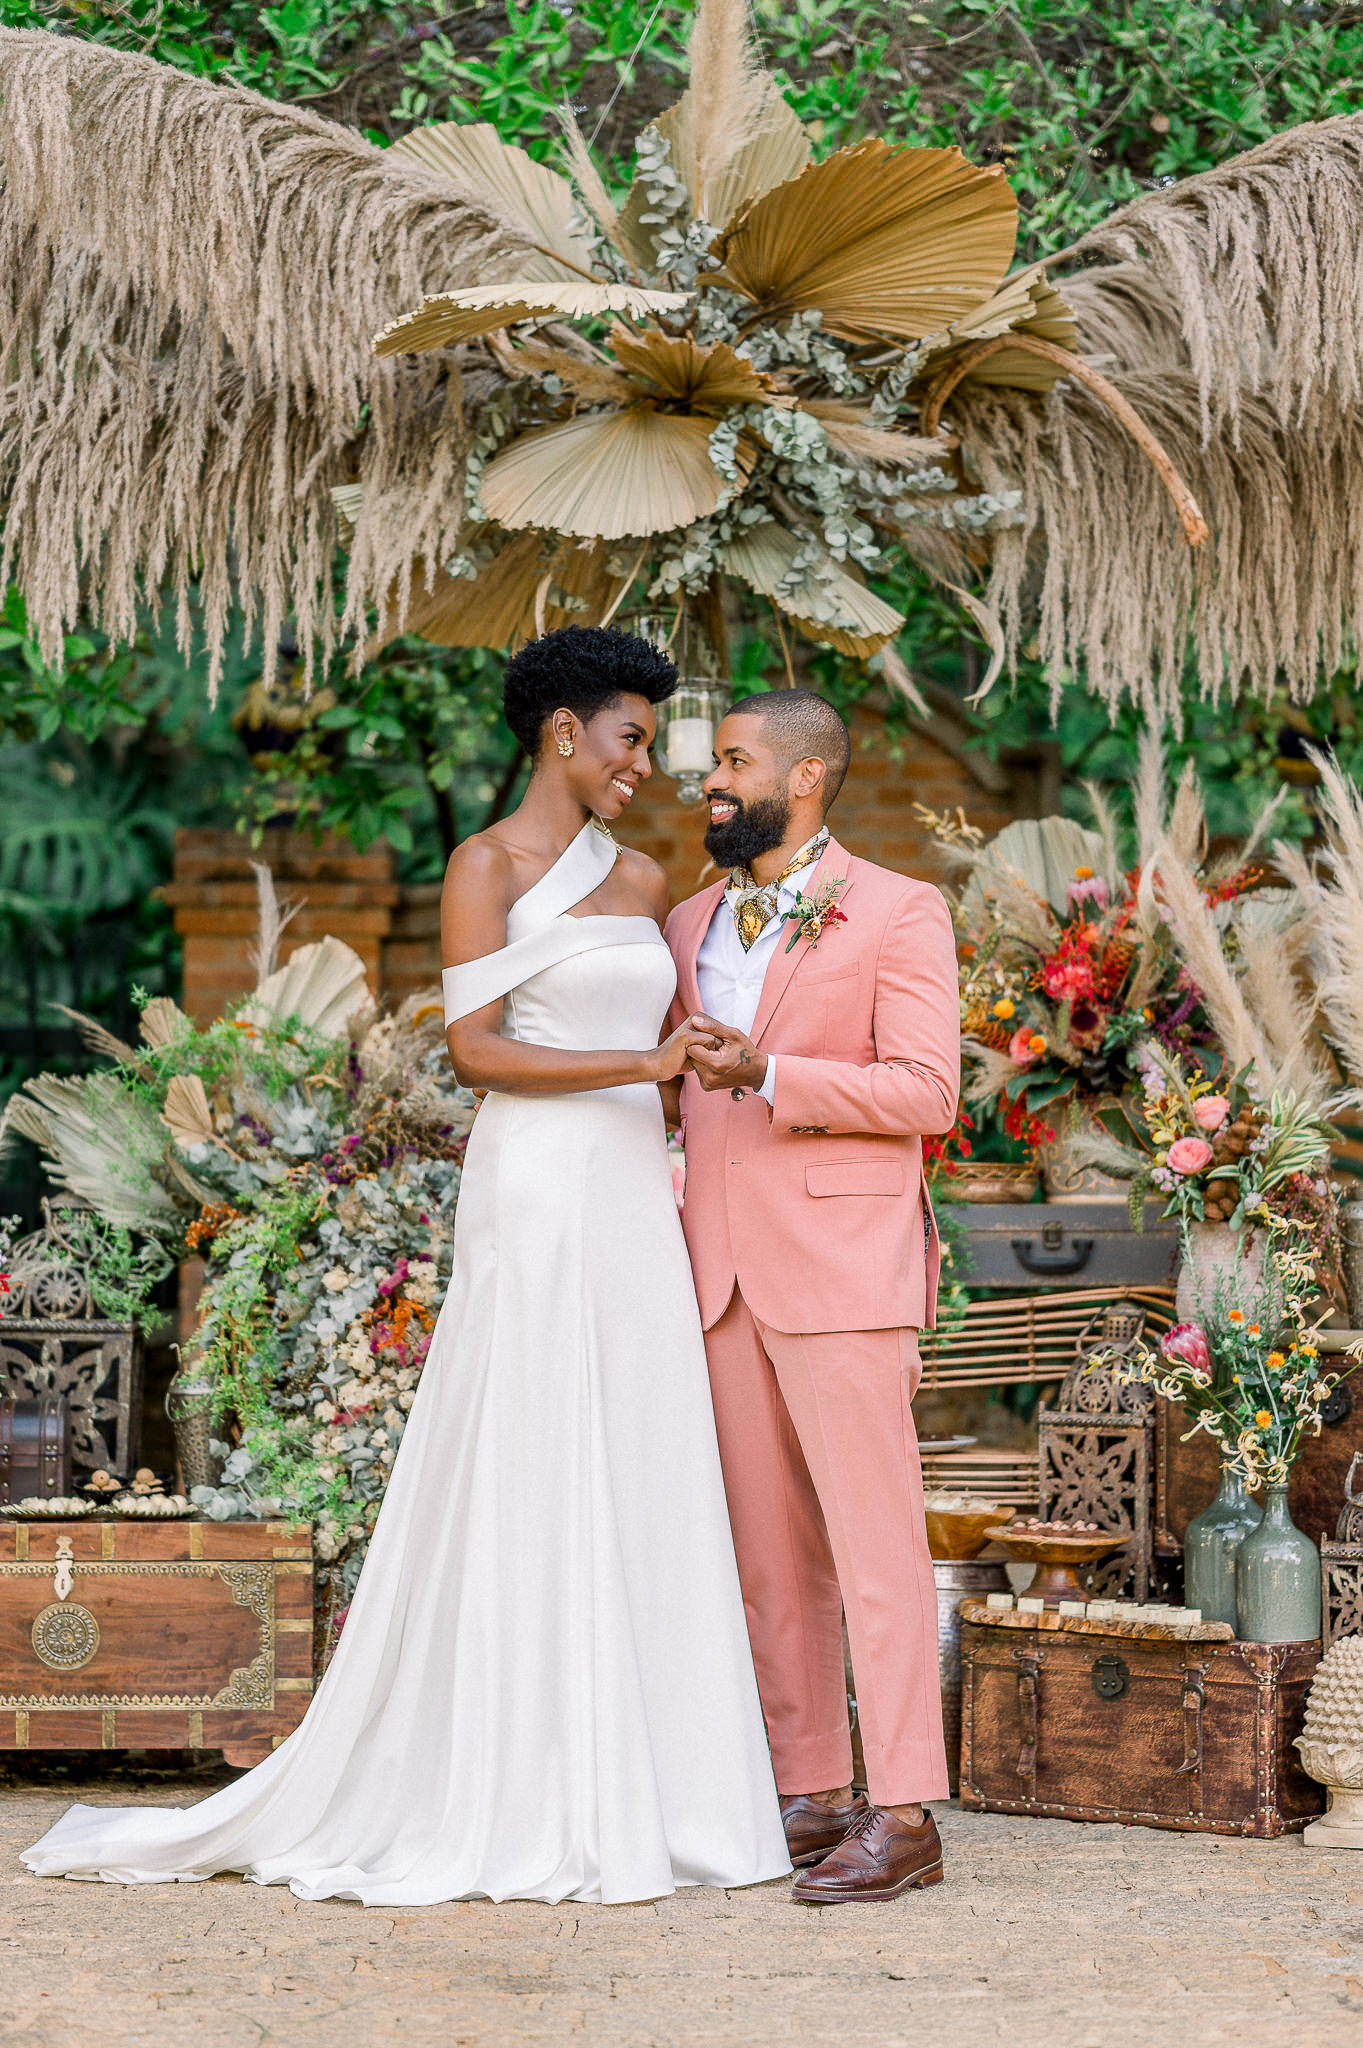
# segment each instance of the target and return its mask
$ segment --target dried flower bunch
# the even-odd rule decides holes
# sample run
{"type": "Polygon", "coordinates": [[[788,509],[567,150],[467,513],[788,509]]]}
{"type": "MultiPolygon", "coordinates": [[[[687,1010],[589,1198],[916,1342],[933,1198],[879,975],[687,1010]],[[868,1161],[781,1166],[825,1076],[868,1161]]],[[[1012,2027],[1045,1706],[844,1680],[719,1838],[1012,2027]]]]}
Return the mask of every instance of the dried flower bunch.
{"type": "Polygon", "coordinates": [[[1046,662],[1169,715],[1183,690],[1190,630],[1205,690],[1310,689],[1339,666],[1361,586],[1354,305],[1363,275],[1363,116],[1301,127],[1197,178],[1144,194],[1046,263],[1012,271],[1017,205],[999,166],[870,138],[816,161],[810,136],[751,52],[743,0],[703,0],[694,20],[687,91],[639,136],[629,191],[612,194],[571,121],[562,175],[483,124],[431,126],[381,150],[347,128],[74,35],[0,30],[0,272],[15,380],[0,425],[5,575],[20,582],[46,659],[80,615],[126,638],[146,591],[169,586],[187,649],[197,589],[215,679],[234,605],[270,650],[292,617],[309,670],[344,629],[362,645],[405,625],[457,644],[503,646],[539,625],[607,619],[641,578],[656,597],[690,598],[718,643],[720,586],[732,579],[801,631],[906,678],[892,646],[900,617],[867,580],[903,551],[954,586],[992,641],[994,673],[1035,612],[1046,662]],[[338,506],[347,542],[344,619],[331,601],[338,506]]]}
{"type": "Polygon", "coordinates": [[[1316,1294],[1314,1257],[1291,1219],[1275,1218],[1270,1225],[1268,1249],[1259,1278],[1253,1280],[1243,1266],[1218,1276],[1211,1301],[1202,1305],[1201,1321],[1178,1324],[1164,1334],[1157,1346],[1129,1355],[1096,1354],[1087,1369],[1103,1369],[1121,1384],[1143,1384],[1184,1407],[1192,1422],[1188,1435],[1205,1432],[1218,1444],[1222,1457],[1252,1488],[1285,1482],[1306,1438],[1321,1433],[1323,1403],[1359,1361],[1356,1352],[1343,1372],[1325,1369],[1308,1315],[1316,1294]]]}
{"type": "Polygon", "coordinates": [[[450,1269],[453,1213],[473,1099],[453,1083],[444,1049],[439,995],[411,999],[393,1016],[376,1016],[360,958],[334,938],[300,948],[278,969],[274,957],[282,922],[264,869],[258,987],[218,1022],[201,1029],[165,997],[144,1005],[139,1046],[123,1045],[89,1022],[86,1032],[112,1065],[74,1080],[44,1076],[26,1084],[7,1109],[4,1136],[35,1140],[57,1187],[81,1207],[63,1231],[69,1246],[75,1229],[102,1305],[134,1314],[160,1275],[187,1253],[205,1258],[208,1273],[190,1362],[215,1387],[225,1469],[218,1488],[195,1488],[195,1505],[217,1519],[291,1513],[314,1521],[324,1593],[353,1585],[414,1394],[450,1269]]]}

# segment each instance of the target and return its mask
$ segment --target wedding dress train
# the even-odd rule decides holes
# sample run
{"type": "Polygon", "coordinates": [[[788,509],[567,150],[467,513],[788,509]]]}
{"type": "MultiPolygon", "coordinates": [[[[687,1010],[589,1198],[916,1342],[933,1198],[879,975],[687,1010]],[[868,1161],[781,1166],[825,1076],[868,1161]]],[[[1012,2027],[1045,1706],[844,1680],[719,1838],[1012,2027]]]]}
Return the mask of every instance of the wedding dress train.
{"type": "MultiPolygon", "coordinates": [[[[657,1088],[640,1085],[549,1097],[488,1096],[471,1132],[456,1216],[453,1275],[342,1639],[304,1722],[266,1762],[190,1809],[73,1807],[22,1859],[34,1873],[137,1883],[198,1879],[231,1870],[309,1898],[346,1897],[381,1906],[478,1897],[621,1902],[664,1895],[679,1885],[742,1885],[774,1878],[788,1867],[729,1531],[698,1314],[676,1209],[657,1088]]],[[[669,950],[649,918],[570,915],[610,871],[617,849],[590,823],[510,914],[506,949],[445,974],[448,1018],[504,996],[503,1030],[529,1043],[625,1049],[655,1043],[675,986],[669,950]]]]}

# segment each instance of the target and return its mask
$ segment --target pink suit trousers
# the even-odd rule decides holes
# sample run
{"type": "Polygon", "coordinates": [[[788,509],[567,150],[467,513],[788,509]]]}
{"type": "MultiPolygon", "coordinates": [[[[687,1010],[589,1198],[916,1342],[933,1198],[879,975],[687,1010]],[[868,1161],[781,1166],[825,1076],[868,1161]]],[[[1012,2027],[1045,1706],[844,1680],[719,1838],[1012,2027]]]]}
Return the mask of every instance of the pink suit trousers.
{"type": "MultiPolygon", "coordinates": [[[[803,1794],[845,1785],[852,1769],[841,1637],[845,1612],[871,1799],[894,1806],[948,1795],[942,1732],[935,1591],[911,1403],[920,1370],[916,1329],[933,1324],[939,1247],[922,1176],[922,1136],[953,1127],[959,1089],[959,998],[951,919],[939,891],[854,858],[832,841],[818,869],[819,884],[840,876],[845,924],[831,926],[814,949],[803,939],[772,957],[752,1032],[753,1043],[776,1056],[775,1106],[746,1091],[703,1091],[693,1075],[684,1082],[685,1226],[704,1324],[722,1462],[751,1640],[779,1790],[803,1794]]],[[[696,957],[723,890],[720,882],[679,906],[667,924],[680,984],[671,1024],[699,1008],[696,957]]]]}

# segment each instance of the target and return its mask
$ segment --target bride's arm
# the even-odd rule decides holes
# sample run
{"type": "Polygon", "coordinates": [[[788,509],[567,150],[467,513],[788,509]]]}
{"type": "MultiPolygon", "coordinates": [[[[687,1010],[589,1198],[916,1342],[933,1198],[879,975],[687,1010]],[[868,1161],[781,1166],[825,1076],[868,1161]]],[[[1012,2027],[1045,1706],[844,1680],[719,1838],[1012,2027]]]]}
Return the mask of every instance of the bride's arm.
{"type": "MultiPolygon", "coordinates": [[[[698,1035],[687,1020],[660,1046],[632,1051],[579,1051],[528,1044],[499,1035],[502,1001],[498,999],[450,1024],[445,1039],[457,1079],[467,1087],[526,1096],[572,1093],[642,1082],[662,1083],[683,1070],[690,1042],[698,1035]]],[[[507,944],[507,910],[513,895],[511,860],[495,843],[480,839],[459,846],[448,865],[442,899],[442,956],[445,966],[457,966],[499,951],[507,944]]]]}

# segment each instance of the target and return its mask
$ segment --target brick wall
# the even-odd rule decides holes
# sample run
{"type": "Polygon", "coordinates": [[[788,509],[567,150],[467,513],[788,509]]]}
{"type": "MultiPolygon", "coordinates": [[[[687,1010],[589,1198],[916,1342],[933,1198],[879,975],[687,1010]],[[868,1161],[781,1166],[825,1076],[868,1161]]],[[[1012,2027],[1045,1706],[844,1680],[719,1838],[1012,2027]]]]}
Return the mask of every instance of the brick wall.
{"type": "MultiPolygon", "coordinates": [[[[410,994],[439,982],[439,884],[398,890],[390,849],[378,846],[361,855],[339,840],[323,843],[273,829],[253,855],[271,867],[280,897],[303,906],[283,936],[281,960],[299,945],[331,932],[361,953],[374,985],[394,1008],[410,994]]],[[[911,808],[916,800],[939,812],[960,806],[985,831],[999,830],[1018,810],[1033,810],[1032,792],[1020,781],[957,757],[948,727],[942,741],[920,731],[906,735],[899,759],[887,752],[881,718],[872,710],[862,710],[853,726],[853,760],[830,822],[848,850],[902,872],[941,881],[926,829],[911,808]]],[[[234,832],[186,830],[176,835],[174,878],[164,891],[184,940],[184,1006],[198,1021],[209,1021],[254,981],[248,954],[257,928],[256,893],[250,866],[253,850],[234,832]]],[[[635,799],[617,831],[624,841],[649,853],[667,869],[674,902],[691,893],[709,876],[702,842],[708,815],[704,805],[681,806],[671,780],[658,771],[635,799]]]]}

